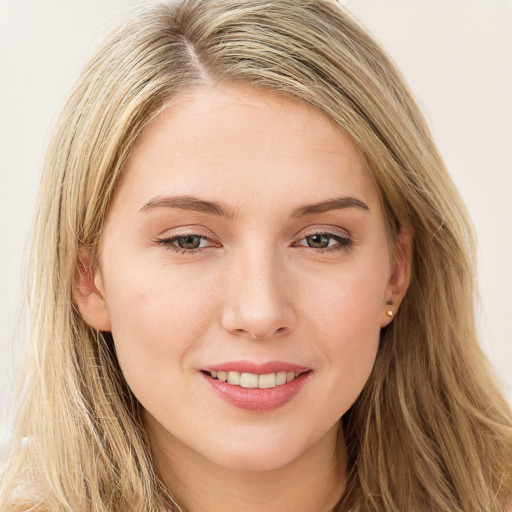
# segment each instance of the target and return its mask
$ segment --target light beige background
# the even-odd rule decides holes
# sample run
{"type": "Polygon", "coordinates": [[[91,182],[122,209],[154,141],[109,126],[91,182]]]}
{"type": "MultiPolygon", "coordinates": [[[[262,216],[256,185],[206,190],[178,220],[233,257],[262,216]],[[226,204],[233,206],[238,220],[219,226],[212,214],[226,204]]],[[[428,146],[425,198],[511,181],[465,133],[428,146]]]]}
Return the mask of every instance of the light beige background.
{"type": "MultiPolygon", "coordinates": [[[[344,0],[345,4],[385,46],[403,71],[427,116],[450,171],[470,210],[479,236],[479,275],[482,303],[478,321],[482,343],[504,383],[508,397],[512,400],[512,112],[512,0],[344,0]]],[[[22,260],[32,214],[44,149],[58,109],[89,54],[103,35],[137,0],[0,0],[0,343],[0,423],[4,418],[14,369],[11,335],[20,297],[22,274],[22,260]]]]}

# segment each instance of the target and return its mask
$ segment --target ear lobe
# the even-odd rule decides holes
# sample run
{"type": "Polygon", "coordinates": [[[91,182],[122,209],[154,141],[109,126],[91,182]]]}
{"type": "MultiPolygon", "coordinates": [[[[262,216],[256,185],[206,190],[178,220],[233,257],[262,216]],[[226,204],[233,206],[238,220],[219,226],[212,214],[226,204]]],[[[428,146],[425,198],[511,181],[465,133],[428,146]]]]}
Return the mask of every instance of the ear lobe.
{"type": "Polygon", "coordinates": [[[381,327],[388,325],[396,314],[409,286],[411,275],[412,253],[412,237],[409,231],[402,227],[398,236],[392,268],[390,277],[387,284],[381,320],[381,327]]]}
{"type": "Polygon", "coordinates": [[[107,304],[104,295],[104,291],[103,280],[99,269],[94,268],[89,250],[82,248],[79,253],[75,278],[75,285],[73,295],[74,300],[84,321],[92,327],[100,331],[111,331],[110,317],[107,304]]]}

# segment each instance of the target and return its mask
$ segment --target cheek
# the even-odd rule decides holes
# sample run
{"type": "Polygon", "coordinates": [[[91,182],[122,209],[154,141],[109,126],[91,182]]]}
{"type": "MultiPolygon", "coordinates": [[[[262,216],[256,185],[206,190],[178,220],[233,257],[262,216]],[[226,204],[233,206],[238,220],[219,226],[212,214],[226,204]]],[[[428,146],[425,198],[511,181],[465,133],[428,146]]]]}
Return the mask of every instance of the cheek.
{"type": "Polygon", "coordinates": [[[365,339],[367,333],[375,333],[380,331],[380,321],[387,280],[387,262],[362,263],[350,265],[338,272],[334,272],[319,283],[312,280],[306,284],[306,288],[302,293],[306,299],[303,306],[304,314],[310,317],[313,323],[330,338],[329,333],[333,335],[343,344],[354,338],[365,339]]]}
{"type": "Polygon", "coordinates": [[[334,278],[310,294],[306,306],[317,341],[319,369],[327,378],[326,386],[332,392],[325,396],[326,403],[323,410],[332,412],[339,417],[352,405],[368,380],[374,364],[378,348],[380,335],[380,321],[387,273],[385,265],[350,268],[338,278],[334,278]]]}
{"type": "Polygon", "coordinates": [[[183,370],[187,360],[187,355],[197,347],[212,323],[216,305],[215,297],[207,282],[191,278],[186,272],[171,272],[161,265],[152,265],[140,266],[124,264],[120,257],[107,273],[109,280],[106,284],[107,298],[112,328],[112,333],[120,366],[129,385],[136,392],[146,387],[168,383],[170,377],[183,370]]]}

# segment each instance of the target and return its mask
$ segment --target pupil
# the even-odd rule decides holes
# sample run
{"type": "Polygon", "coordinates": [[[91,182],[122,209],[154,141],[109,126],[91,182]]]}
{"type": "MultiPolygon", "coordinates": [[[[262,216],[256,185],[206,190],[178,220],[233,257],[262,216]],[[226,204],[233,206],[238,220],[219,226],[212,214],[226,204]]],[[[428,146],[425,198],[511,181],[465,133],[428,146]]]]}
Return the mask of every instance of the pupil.
{"type": "Polygon", "coordinates": [[[200,241],[201,237],[193,235],[188,235],[190,236],[179,237],[177,241],[179,246],[184,249],[195,249],[199,247],[200,245],[200,241]]]}
{"type": "Polygon", "coordinates": [[[307,237],[307,240],[308,246],[315,248],[324,248],[328,247],[329,243],[329,237],[325,235],[314,235],[307,237]]]}

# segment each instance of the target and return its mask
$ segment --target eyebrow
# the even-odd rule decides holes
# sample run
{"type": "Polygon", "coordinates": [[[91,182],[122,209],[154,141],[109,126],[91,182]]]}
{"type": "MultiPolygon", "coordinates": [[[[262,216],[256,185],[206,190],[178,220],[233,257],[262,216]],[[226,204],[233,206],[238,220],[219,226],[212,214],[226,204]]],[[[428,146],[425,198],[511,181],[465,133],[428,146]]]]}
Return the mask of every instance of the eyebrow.
{"type": "Polygon", "coordinates": [[[297,209],[292,212],[291,217],[297,218],[315,214],[323,213],[328,211],[352,208],[356,208],[365,211],[370,210],[367,204],[356,198],[349,196],[342,197],[322,202],[304,206],[297,209]]]}
{"type": "Polygon", "coordinates": [[[181,196],[161,197],[157,196],[146,203],[140,210],[140,212],[159,207],[173,208],[196,211],[211,214],[228,218],[233,218],[236,212],[220,203],[202,200],[192,196],[181,196]]]}
{"type": "MultiPolygon", "coordinates": [[[[143,206],[139,211],[141,212],[159,207],[189,210],[221,216],[230,219],[235,217],[236,212],[221,203],[202,200],[196,197],[183,195],[185,196],[154,197],[143,206]]],[[[356,198],[347,196],[300,207],[292,212],[291,217],[296,218],[322,213],[333,210],[338,210],[352,208],[356,208],[367,212],[369,208],[367,204],[356,198]]]]}

